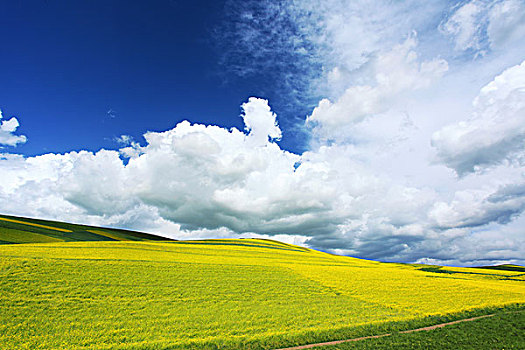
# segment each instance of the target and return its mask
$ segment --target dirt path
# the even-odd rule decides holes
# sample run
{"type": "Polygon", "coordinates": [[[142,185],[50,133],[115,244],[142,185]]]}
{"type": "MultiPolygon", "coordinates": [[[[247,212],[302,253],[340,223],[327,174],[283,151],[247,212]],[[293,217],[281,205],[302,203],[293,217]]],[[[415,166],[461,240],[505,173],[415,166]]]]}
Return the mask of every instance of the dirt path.
{"type": "MultiPolygon", "coordinates": [[[[392,335],[389,333],[385,334],[370,336],[341,340],[319,343],[285,348],[277,349],[275,350],[297,350],[306,349],[324,346],[335,345],[348,342],[360,341],[361,340],[379,338],[386,337],[392,335]]],[[[427,331],[459,323],[466,322],[474,321],[475,320],[494,316],[494,314],[480,316],[464,319],[459,320],[435,325],[411,330],[401,331],[398,333],[410,333],[422,331],[427,331]]]]}

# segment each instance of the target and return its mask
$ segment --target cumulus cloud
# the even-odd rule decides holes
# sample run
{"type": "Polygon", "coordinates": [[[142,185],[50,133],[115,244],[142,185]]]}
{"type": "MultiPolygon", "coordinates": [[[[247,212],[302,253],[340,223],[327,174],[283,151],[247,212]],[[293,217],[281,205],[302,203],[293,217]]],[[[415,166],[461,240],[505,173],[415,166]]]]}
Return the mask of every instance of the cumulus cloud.
{"type": "Polygon", "coordinates": [[[264,100],[252,98],[243,107],[243,117],[247,122],[248,134],[238,130],[181,122],[173,129],[163,132],[150,132],[145,135],[146,145],[141,148],[141,153],[124,164],[118,151],[102,150],[95,153],[85,151],[29,157],[6,155],[0,160],[0,168],[5,179],[1,186],[0,197],[4,211],[26,215],[59,218],[94,223],[101,222],[153,231],[172,223],[171,234],[183,235],[189,232],[227,232],[231,234],[288,235],[303,242],[310,236],[328,242],[334,234],[350,239],[357,233],[349,229],[356,220],[384,221],[388,229],[411,231],[404,227],[412,224],[412,209],[429,201],[420,191],[394,187],[371,173],[361,164],[348,158],[353,149],[348,146],[326,146],[314,152],[307,152],[300,156],[283,150],[272,140],[279,135],[276,118],[264,100]],[[378,213],[374,206],[384,207],[385,211],[378,213]],[[144,218],[137,222],[140,211],[144,213],[144,218]]]}
{"type": "MultiPolygon", "coordinates": [[[[232,237],[275,237],[325,250],[381,260],[412,261],[427,258],[448,260],[451,256],[443,252],[470,234],[468,229],[490,224],[504,225],[520,215],[525,205],[525,186],[504,186],[495,191],[457,193],[453,201],[447,202],[434,189],[400,184],[374,170],[369,164],[355,157],[355,146],[351,144],[332,144],[298,155],[283,150],[272,140],[279,135],[275,116],[265,100],[251,98],[243,107],[243,117],[247,122],[246,131],[182,122],[169,131],[145,133],[146,144],[127,163],[122,160],[122,150],[84,151],[28,157],[6,154],[0,157],[0,171],[4,180],[0,184],[0,201],[4,213],[9,213],[136,229],[179,238],[232,237]],[[475,202],[481,203],[472,209],[475,202]]],[[[470,261],[484,256],[486,251],[479,251],[470,261]]],[[[517,238],[508,238],[508,242],[515,242],[517,238]]],[[[493,247],[486,243],[488,252],[493,247]]]]}
{"type": "Polygon", "coordinates": [[[469,119],[445,127],[435,133],[432,138],[432,144],[437,150],[439,159],[448,166],[452,168],[460,175],[475,171],[476,169],[489,167],[506,161],[511,162],[517,159],[520,163],[525,149],[525,61],[519,65],[509,68],[499,75],[491,82],[483,87],[473,103],[474,111],[469,119]]]}
{"type": "Polygon", "coordinates": [[[276,120],[276,115],[271,110],[266,100],[251,97],[247,103],[245,103],[241,106],[244,112],[242,116],[246,129],[249,133],[249,139],[257,145],[265,145],[270,137],[270,140],[279,140],[282,135],[276,120]]]}
{"type": "MultiPolygon", "coordinates": [[[[184,230],[228,229],[234,232],[276,233],[300,232],[299,226],[310,232],[322,224],[310,211],[322,212],[330,209],[330,196],[334,194],[334,188],[324,189],[329,192],[324,196],[318,191],[324,188],[313,180],[302,182],[303,178],[314,177],[321,169],[305,165],[298,170],[294,167],[300,156],[281,150],[273,140],[281,136],[275,117],[265,100],[251,98],[243,107],[247,133],[238,130],[181,122],[173,129],[158,133],[152,132],[145,134],[146,144],[125,165],[120,156],[128,153],[129,146],[118,151],[102,150],[95,153],[84,151],[24,158],[20,156],[5,154],[0,160],[3,178],[1,185],[4,211],[29,215],[59,217],[93,218],[100,217],[109,222],[122,224],[138,208],[147,208],[158,219],[175,222],[184,230]]],[[[120,138],[128,143],[133,142],[128,138],[120,138]]]]}
{"type": "Polygon", "coordinates": [[[17,144],[21,144],[26,143],[27,139],[25,135],[14,135],[19,125],[17,118],[13,117],[8,120],[3,120],[2,112],[0,109],[0,145],[12,146],[16,146],[17,144]]]}
{"type": "Polygon", "coordinates": [[[125,158],[134,158],[140,155],[142,151],[141,150],[142,148],[140,144],[134,140],[132,136],[128,135],[122,135],[115,138],[115,142],[124,147],[119,149],[119,153],[125,158]]]}

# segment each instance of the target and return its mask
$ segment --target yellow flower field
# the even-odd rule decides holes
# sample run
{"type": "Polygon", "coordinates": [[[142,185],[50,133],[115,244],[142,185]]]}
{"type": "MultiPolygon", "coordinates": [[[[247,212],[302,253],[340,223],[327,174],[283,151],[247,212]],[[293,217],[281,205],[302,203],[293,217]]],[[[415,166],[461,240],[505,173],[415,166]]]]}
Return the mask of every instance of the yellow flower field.
{"type": "Polygon", "coordinates": [[[332,255],[274,241],[251,239],[162,242],[72,242],[8,245],[0,245],[0,349],[164,349],[173,348],[268,349],[319,340],[330,340],[413,324],[418,324],[443,315],[525,303],[525,272],[382,263],[332,255]]]}

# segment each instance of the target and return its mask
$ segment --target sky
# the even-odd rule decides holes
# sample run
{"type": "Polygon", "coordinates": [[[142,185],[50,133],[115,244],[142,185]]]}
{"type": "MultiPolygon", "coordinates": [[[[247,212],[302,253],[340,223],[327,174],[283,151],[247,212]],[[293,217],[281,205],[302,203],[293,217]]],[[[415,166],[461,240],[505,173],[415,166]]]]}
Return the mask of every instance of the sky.
{"type": "Polygon", "coordinates": [[[224,1],[101,1],[79,2],[47,0],[0,2],[2,53],[0,57],[0,213],[138,230],[180,239],[244,237],[271,238],[339,254],[377,260],[467,266],[508,263],[525,264],[525,7],[525,0],[403,1],[324,0],[224,1]]]}

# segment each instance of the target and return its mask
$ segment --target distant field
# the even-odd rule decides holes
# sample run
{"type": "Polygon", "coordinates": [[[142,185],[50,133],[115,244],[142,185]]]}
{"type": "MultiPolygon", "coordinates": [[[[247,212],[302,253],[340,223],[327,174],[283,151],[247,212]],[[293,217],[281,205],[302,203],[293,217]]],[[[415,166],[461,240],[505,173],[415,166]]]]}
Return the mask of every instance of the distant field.
{"type": "MultiPolygon", "coordinates": [[[[97,230],[108,234],[99,241],[80,242],[68,241],[22,244],[0,244],[0,349],[268,349],[376,334],[420,327],[459,318],[501,310],[521,310],[525,302],[525,272],[514,269],[462,268],[384,263],[332,255],[274,241],[253,239],[190,241],[122,241],[111,237],[129,232],[99,228],[78,226],[40,221],[31,221],[36,224],[74,231],[65,232],[34,226],[26,228],[30,234],[41,234],[54,239],[69,239],[72,233],[98,235],[97,230]]],[[[11,237],[21,226],[3,226],[21,224],[0,220],[5,237],[11,237]]]]}

